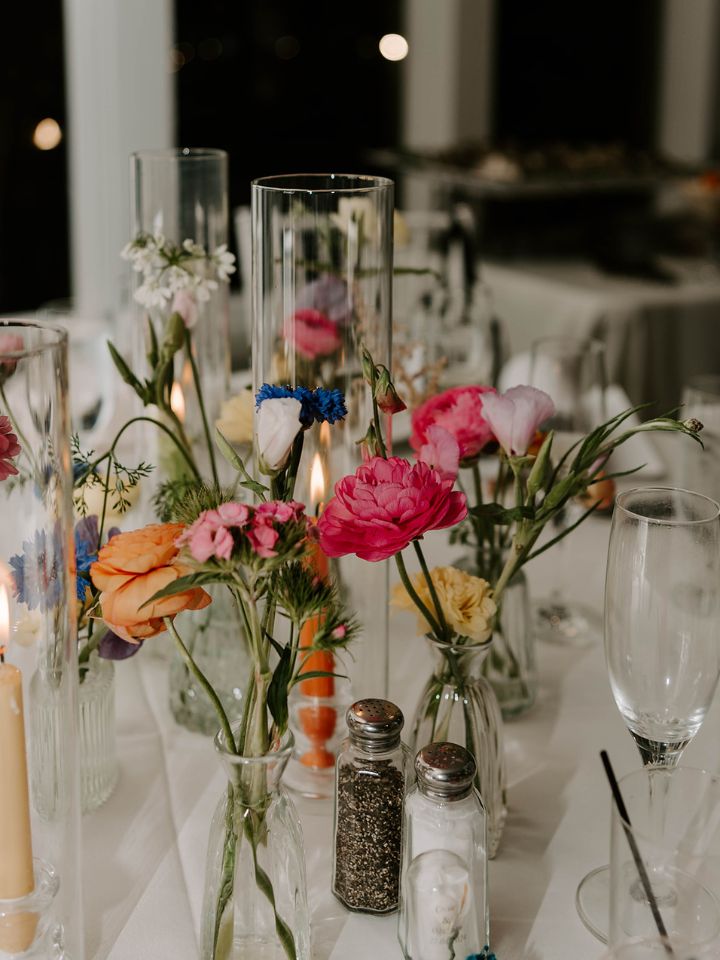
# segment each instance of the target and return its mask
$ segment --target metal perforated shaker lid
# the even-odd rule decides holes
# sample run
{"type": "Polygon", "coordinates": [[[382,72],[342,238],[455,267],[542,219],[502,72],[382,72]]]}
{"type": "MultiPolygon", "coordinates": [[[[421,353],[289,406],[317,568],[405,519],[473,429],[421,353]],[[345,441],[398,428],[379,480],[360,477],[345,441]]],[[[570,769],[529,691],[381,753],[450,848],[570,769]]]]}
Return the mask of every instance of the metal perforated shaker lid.
{"type": "Polygon", "coordinates": [[[347,712],[346,721],[351,739],[366,749],[373,750],[387,749],[397,744],[404,724],[404,718],[400,709],[388,700],[370,698],[357,701],[351,705],[347,712]]]}
{"type": "Polygon", "coordinates": [[[419,750],[415,760],[415,768],[419,787],[422,792],[430,796],[442,799],[460,799],[470,793],[476,772],[476,764],[471,753],[462,746],[448,742],[434,742],[419,750]]]}

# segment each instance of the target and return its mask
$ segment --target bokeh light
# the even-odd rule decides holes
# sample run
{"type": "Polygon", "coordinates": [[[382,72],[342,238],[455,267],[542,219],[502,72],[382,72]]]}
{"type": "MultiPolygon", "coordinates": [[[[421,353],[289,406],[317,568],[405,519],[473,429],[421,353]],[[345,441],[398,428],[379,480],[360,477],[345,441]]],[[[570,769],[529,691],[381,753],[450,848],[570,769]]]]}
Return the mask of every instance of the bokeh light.
{"type": "Polygon", "coordinates": [[[404,59],[407,55],[409,51],[409,46],[407,41],[401,34],[385,34],[379,41],[379,49],[382,56],[389,61],[399,61],[404,59]]]}
{"type": "Polygon", "coordinates": [[[32,138],[33,143],[39,150],[48,151],[57,147],[60,143],[62,139],[62,131],[59,124],[55,119],[47,117],[38,122],[34,130],[32,138]]]}

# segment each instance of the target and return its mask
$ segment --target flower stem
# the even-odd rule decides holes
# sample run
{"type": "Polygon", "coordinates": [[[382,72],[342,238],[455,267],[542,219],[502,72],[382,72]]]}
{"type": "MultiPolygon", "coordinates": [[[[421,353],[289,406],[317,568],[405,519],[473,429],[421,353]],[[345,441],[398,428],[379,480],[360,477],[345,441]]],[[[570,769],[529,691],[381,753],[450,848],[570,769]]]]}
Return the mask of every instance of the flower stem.
{"type": "Polygon", "coordinates": [[[230,752],[237,755],[237,750],[230,722],[220,700],[208,680],[195,662],[174,626],[172,617],[163,617],[163,622],[173,638],[180,653],[188,667],[209,698],[217,714],[226,740],[226,744],[230,752]]]}
{"type": "Polygon", "coordinates": [[[450,639],[451,632],[448,627],[441,604],[421,547],[418,541],[416,540],[412,542],[416,553],[436,611],[438,616],[438,621],[444,637],[450,639]]]}
{"type": "Polygon", "coordinates": [[[441,628],[428,608],[423,602],[414,588],[410,579],[402,556],[402,552],[398,552],[395,556],[396,563],[401,579],[406,590],[413,601],[422,614],[436,637],[441,635],[441,628]]]}
{"type": "Polygon", "coordinates": [[[160,421],[154,418],[146,416],[138,416],[132,418],[125,423],[116,435],[107,451],[91,463],[87,471],[86,476],[91,474],[106,458],[114,456],[115,449],[121,437],[130,426],[138,422],[148,422],[159,428],[169,436],[184,458],[196,479],[201,482],[202,478],[189,453],[172,430],[160,421]]]}
{"type": "Polygon", "coordinates": [[[197,397],[208,451],[213,478],[216,487],[219,487],[219,481],[214,446],[210,432],[204,401],[200,378],[195,357],[192,350],[191,336],[188,329],[184,327],[185,346],[187,355],[190,362],[197,397]]]}

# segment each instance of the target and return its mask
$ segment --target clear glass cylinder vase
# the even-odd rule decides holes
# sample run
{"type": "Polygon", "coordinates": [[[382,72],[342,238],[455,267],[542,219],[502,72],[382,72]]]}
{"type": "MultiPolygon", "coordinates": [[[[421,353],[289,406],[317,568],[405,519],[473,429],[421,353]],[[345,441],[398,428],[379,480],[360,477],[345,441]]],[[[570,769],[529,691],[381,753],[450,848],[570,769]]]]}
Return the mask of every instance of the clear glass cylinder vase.
{"type": "MultiPolygon", "coordinates": [[[[180,272],[190,270],[205,282],[196,287],[186,285],[176,291],[172,268],[167,270],[155,281],[148,282],[145,272],[136,269],[135,299],[136,317],[133,351],[136,372],[147,370],[149,323],[161,343],[170,314],[179,311],[191,335],[191,348],[185,347],[175,356],[171,399],[173,412],[180,421],[203,474],[209,476],[209,461],[201,408],[193,380],[192,361],[196,365],[202,389],[206,418],[212,431],[229,391],[230,360],[229,317],[229,285],[208,274],[208,264],[200,259],[184,262],[180,272]],[[146,296],[140,295],[141,288],[148,288],[146,296]]],[[[132,241],[144,236],[159,239],[177,249],[197,244],[210,256],[228,243],[228,156],[223,150],[186,148],[137,152],[131,158],[132,241]]],[[[185,477],[186,468],[176,448],[161,434],[152,432],[152,439],[161,480],[185,477]]]]}
{"type": "Polygon", "coordinates": [[[79,851],[80,784],[77,745],[78,666],[75,614],[75,581],[66,332],[48,326],[0,319],[0,501],[2,508],[0,539],[0,812],[0,903],[33,903],[32,908],[13,917],[0,907],[0,956],[61,955],[63,948],[76,960],[84,957],[79,851]]]}
{"type": "Polygon", "coordinates": [[[482,674],[482,663],[489,651],[492,641],[480,645],[442,644],[428,637],[433,652],[435,667],[422,692],[414,716],[410,745],[413,754],[434,741],[448,741],[465,747],[474,756],[477,769],[475,782],[487,814],[488,855],[491,859],[497,853],[507,815],[502,715],[496,696],[489,682],[482,674]]]}
{"type": "MultiPolygon", "coordinates": [[[[337,389],[344,393],[348,410],[346,420],[331,427],[316,424],[306,432],[295,497],[319,513],[340,477],[354,473],[362,458],[361,444],[372,418],[371,396],[363,377],[361,357],[365,347],[376,362],[390,366],[393,220],[393,182],[380,177],[332,174],[305,174],[269,177],[252,182],[253,295],[253,379],[255,391],[264,383],[337,389]]],[[[330,570],[361,621],[362,633],[354,647],[354,663],[348,663],[355,697],[386,697],[388,672],[387,563],[369,563],[350,556],[331,562],[330,570]]]]}
{"type": "Polygon", "coordinates": [[[82,813],[89,813],[101,806],[112,794],[118,779],[118,764],[115,715],[115,669],[113,661],[100,658],[96,653],[92,653],[80,684],[79,693],[79,720],[81,795],[82,813]]]}
{"type": "Polygon", "coordinates": [[[210,828],[202,921],[201,960],[310,960],[310,916],[308,907],[302,831],[295,807],[279,781],[293,750],[293,735],[288,731],[276,749],[261,757],[240,757],[229,751],[223,733],[218,733],[215,743],[228,783],[216,809],[210,828]]]}
{"type": "MultiPolygon", "coordinates": [[[[211,684],[231,722],[241,718],[244,688],[250,669],[250,661],[239,611],[228,589],[224,585],[206,586],[214,601],[202,610],[187,612],[183,619],[183,639],[196,664],[211,684]]],[[[170,706],[175,720],[188,729],[211,737],[217,731],[217,712],[184,660],[175,648],[172,654],[169,676],[170,706]]]]}

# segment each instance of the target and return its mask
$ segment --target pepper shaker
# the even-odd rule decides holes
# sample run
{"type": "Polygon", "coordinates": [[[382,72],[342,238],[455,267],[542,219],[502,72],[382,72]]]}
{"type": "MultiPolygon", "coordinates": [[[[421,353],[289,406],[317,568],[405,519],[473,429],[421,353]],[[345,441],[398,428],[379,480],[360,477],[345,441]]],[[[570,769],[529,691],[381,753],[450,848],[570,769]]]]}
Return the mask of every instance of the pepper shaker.
{"type": "Polygon", "coordinates": [[[479,795],[472,784],[477,770],[473,756],[463,746],[438,741],[421,749],[415,759],[416,784],[405,799],[399,938],[406,960],[447,960],[448,956],[486,956],[489,949],[489,920],[487,878],[487,836],[486,815],[479,795]]]}
{"type": "Polygon", "coordinates": [[[400,738],[404,720],[401,710],[389,701],[378,699],[364,699],[354,703],[347,711],[348,736],[336,763],[333,876],[332,892],[347,908],[355,911],[382,914],[393,912],[398,907],[404,798],[412,768],[412,755],[400,738]]]}

